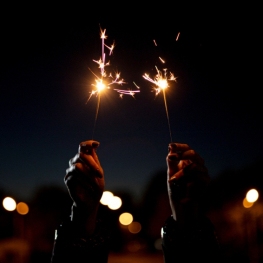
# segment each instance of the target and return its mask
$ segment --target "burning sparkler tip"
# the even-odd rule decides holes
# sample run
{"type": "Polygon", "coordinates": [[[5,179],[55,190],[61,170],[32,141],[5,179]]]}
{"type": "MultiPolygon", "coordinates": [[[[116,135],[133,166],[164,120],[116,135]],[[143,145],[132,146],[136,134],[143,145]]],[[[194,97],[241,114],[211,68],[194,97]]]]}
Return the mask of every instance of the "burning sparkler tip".
{"type": "MultiPolygon", "coordinates": [[[[114,84],[120,85],[127,84],[124,80],[120,78],[120,72],[116,72],[114,77],[112,73],[106,73],[105,68],[105,67],[110,65],[109,61],[106,62],[106,56],[104,52],[104,47],[106,47],[109,51],[109,55],[111,55],[115,46],[115,42],[110,46],[106,45],[103,41],[107,38],[106,33],[106,29],[104,29],[100,28],[100,37],[102,40],[102,51],[101,58],[98,60],[94,60],[92,61],[98,64],[98,68],[100,68],[100,76],[98,76],[90,69],[89,69],[95,77],[95,83],[90,85],[94,87],[94,89],[90,94],[88,100],[88,102],[93,95],[98,95],[103,91],[106,89],[110,89],[110,86],[114,84]]],[[[122,99],[123,95],[127,95],[134,96],[136,92],[140,91],[113,89],[119,93],[122,99]]],[[[138,85],[136,87],[139,89],[138,85]]]]}

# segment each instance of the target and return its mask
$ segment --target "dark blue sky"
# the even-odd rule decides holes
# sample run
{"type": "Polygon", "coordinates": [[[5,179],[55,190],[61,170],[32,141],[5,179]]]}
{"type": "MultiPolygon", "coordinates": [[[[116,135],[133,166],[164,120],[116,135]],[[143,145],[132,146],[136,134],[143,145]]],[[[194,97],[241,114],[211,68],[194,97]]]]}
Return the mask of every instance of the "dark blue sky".
{"type": "Polygon", "coordinates": [[[0,187],[24,198],[29,197],[34,189],[43,184],[57,184],[63,186],[63,178],[69,160],[76,153],[79,142],[92,138],[97,100],[95,96],[86,104],[94,77],[89,69],[99,72],[97,66],[92,60],[101,57],[100,27],[105,28],[108,36],[107,44],[116,43],[113,56],[109,57],[111,64],[109,69],[121,71],[121,76],[129,83],[121,88],[133,87],[133,81],[140,87],[141,92],[134,98],[127,96],[120,100],[117,93],[111,90],[102,98],[98,117],[93,138],[101,142],[98,152],[105,171],[107,189],[123,188],[139,195],[155,171],[166,168],[165,158],[170,137],[162,94],[155,98],[151,84],[142,78],[143,73],[155,74],[154,66],[159,65],[158,55],[167,61],[166,66],[177,78],[177,83],[172,83],[167,94],[167,101],[173,141],[187,143],[204,157],[212,178],[226,168],[240,168],[262,158],[262,113],[261,76],[262,46],[260,20],[255,6],[209,6],[198,4],[191,6],[176,5],[173,9],[168,6],[142,10],[142,7],[128,6],[119,11],[121,7],[97,6],[87,8],[76,4],[62,7],[52,6],[28,6],[4,7],[1,21],[0,80],[1,98],[0,133],[1,162],[0,171],[0,187]],[[153,38],[157,41],[158,47],[153,46],[153,38]],[[181,35],[176,42],[178,31],[181,35]]]}

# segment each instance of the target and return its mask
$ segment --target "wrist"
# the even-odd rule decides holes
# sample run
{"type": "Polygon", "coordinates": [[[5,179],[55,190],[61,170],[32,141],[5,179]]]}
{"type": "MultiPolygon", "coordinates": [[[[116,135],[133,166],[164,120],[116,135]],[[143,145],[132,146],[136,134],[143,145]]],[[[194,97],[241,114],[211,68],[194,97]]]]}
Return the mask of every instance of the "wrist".
{"type": "Polygon", "coordinates": [[[195,241],[201,240],[205,237],[204,236],[208,235],[208,236],[214,233],[214,229],[212,224],[208,218],[204,216],[197,219],[187,226],[187,228],[182,227],[182,225],[177,221],[173,219],[173,216],[170,216],[165,222],[164,226],[162,228],[162,238],[169,241],[170,242],[174,242],[180,244],[187,243],[195,241]]]}
{"type": "Polygon", "coordinates": [[[87,236],[89,236],[93,234],[95,230],[96,226],[97,214],[98,208],[95,209],[91,212],[90,210],[83,206],[78,206],[74,203],[72,206],[71,211],[71,220],[73,224],[78,230],[87,236]]]}
{"type": "Polygon", "coordinates": [[[90,249],[106,247],[108,242],[110,238],[110,233],[105,222],[99,219],[96,220],[96,225],[94,233],[91,235],[86,235],[80,228],[78,224],[72,222],[70,218],[63,221],[56,230],[55,239],[55,252],[61,253],[65,254],[71,251],[75,248],[80,249],[90,249]],[[58,252],[62,250],[60,249],[64,250],[62,252],[58,252]]]}

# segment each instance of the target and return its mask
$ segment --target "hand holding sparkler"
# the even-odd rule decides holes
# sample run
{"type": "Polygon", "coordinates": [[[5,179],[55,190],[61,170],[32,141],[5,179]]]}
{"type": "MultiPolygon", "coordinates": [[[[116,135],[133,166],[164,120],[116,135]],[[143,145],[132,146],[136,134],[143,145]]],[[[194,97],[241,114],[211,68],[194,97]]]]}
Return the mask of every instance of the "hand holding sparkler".
{"type": "Polygon", "coordinates": [[[198,262],[217,263],[225,262],[222,256],[215,229],[212,223],[206,215],[203,209],[205,189],[210,179],[206,168],[204,164],[204,160],[192,149],[187,144],[177,143],[169,143],[169,152],[166,159],[167,163],[167,183],[168,193],[172,215],[166,221],[162,229],[162,248],[164,252],[164,262],[198,262]]]}
{"type": "Polygon", "coordinates": [[[166,159],[167,163],[167,183],[169,199],[173,217],[179,224],[186,225],[192,222],[199,216],[199,210],[200,200],[205,188],[210,180],[207,169],[204,164],[204,160],[192,149],[187,144],[175,143],[170,143],[168,148],[169,152],[166,159]]]}
{"type": "Polygon", "coordinates": [[[91,140],[80,143],[78,152],[69,162],[69,167],[66,171],[66,175],[64,181],[68,189],[70,196],[73,201],[72,221],[76,221],[80,224],[82,224],[84,229],[86,229],[87,233],[92,234],[95,228],[98,206],[99,208],[99,202],[103,192],[105,183],[104,180],[104,173],[99,161],[96,151],[97,147],[99,146],[99,142],[91,140]]]}

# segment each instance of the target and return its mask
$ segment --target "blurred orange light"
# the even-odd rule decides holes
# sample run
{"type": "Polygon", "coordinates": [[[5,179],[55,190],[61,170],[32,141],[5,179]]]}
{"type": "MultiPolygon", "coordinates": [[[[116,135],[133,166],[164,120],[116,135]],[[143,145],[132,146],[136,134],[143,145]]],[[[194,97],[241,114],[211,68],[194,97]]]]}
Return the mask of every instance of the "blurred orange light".
{"type": "Polygon", "coordinates": [[[141,224],[138,222],[132,222],[132,223],[128,225],[128,229],[131,233],[135,234],[140,232],[141,230],[141,224]]]}
{"type": "Polygon", "coordinates": [[[17,212],[22,215],[26,215],[29,211],[29,208],[27,204],[23,202],[19,202],[16,207],[17,212]]]}
{"type": "Polygon", "coordinates": [[[124,213],[122,213],[119,217],[119,222],[123,225],[128,225],[132,223],[133,219],[133,217],[130,213],[126,212],[124,213]]]}
{"type": "Polygon", "coordinates": [[[245,197],[243,200],[243,205],[245,208],[249,208],[253,206],[253,202],[248,202],[248,201],[245,197]]]}
{"type": "Polygon", "coordinates": [[[135,241],[131,241],[127,244],[127,248],[129,252],[136,252],[143,248],[142,244],[138,241],[137,241],[133,240],[135,241]]]}

